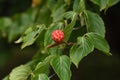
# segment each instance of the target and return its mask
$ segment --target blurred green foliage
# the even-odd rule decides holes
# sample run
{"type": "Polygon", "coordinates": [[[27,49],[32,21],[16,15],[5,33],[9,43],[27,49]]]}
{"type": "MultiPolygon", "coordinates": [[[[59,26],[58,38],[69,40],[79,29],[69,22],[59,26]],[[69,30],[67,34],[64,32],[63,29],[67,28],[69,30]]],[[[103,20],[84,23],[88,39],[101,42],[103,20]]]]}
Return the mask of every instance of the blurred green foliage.
{"type": "MultiPolygon", "coordinates": [[[[9,61],[10,56],[12,56],[17,53],[24,53],[26,54],[23,55],[32,57],[34,52],[34,57],[30,60],[24,65],[19,66],[13,69],[10,73],[4,80],[40,80],[49,80],[50,78],[49,72],[50,73],[49,69],[52,67],[54,71],[58,76],[60,80],[70,80],[71,78],[71,72],[70,68],[72,62],[73,63],[78,67],[81,60],[82,59],[90,53],[96,48],[101,51],[106,53],[107,55],[111,55],[109,46],[106,40],[104,39],[105,35],[105,26],[103,21],[100,15],[100,13],[103,9],[105,13],[107,9],[112,6],[119,2],[119,0],[114,0],[116,1],[110,0],[99,0],[101,1],[95,0],[90,0],[92,1],[86,0],[32,0],[34,1],[39,1],[37,2],[38,3],[27,0],[21,0],[23,1],[17,0],[8,1],[6,0],[2,0],[0,1],[1,7],[0,5],[1,10],[0,27],[0,44],[1,42],[0,49],[2,50],[0,54],[0,66],[3,68],[8,58],[9,61]],[[60,29],[64,31],[65,35],[65,39],[64,39],[66,42],[71,41],[76,43],[71,47],[70,48],[69,45],[60,44],[62,45],[52,48],[48,49],[45,47],[50,44],[54,44],[54,43],[51,38],[51,32],[56,29],[60,29]],[[19,44],[18,46],[14,45],[14,47],[12,46],[15,41],[18,43],[22,42],[22,46],[21,48],[26,48],[21,52],[20,48],[19,44]],[[67,54],[65,53],[70,53],[70,59],[67,54]],[[74,40],[72,36],[76,38],[74,40]],[[30,47],[28,47],[30,45],[34,45],[30,47]],[[6,44],[7,40],[9,43],[6,44]],[[96,7],[91,7],[93,6],[98,6],[96,7]],[[26,51],[24,52],[24,50],[28,50],[26,51]],[[3,5],[6,4],[7,6],[3,5]],[[89,5],[92,4],[92,6],[89,5]],[[75,32],[73,31],[76,30],[75,32]]],[[[83,76],[83,79],[88,80],[92,76],[88,76],[90,75],[92,71],[87,67],[83,66],[83,70],[85,67],[86,71],[91,71],[85,74],[86,77],[83,76]]],[[[110,64],[108,64],[107,60],[103,60],[103,65],[110,64]]],[[[87,66],[92,67],[90,63],[90,66],[88,62],[87,66]]],[[[104,75],[104,78],[100,78],[103,79],[107,79],[104,75]]],[[[88,61],[90,60],[85,60],[88,61]]],[[[99,80],[101,79],[96,79],[99,80]]]]}

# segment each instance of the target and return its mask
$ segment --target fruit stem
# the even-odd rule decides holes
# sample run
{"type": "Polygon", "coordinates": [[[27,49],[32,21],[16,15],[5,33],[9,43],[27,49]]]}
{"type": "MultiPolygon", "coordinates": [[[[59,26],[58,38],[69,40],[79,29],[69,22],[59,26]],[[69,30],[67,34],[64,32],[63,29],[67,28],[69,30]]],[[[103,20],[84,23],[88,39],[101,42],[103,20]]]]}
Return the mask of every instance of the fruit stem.
{"type": "Polygon", "coordinates": [[[55,47],[56,46],[60,44],[61,43],[53,43],[55,44],[51,44],[46,47],[47,48],[55,47]]]}
{"type": "Polygon", "coordinates": [[[66,41],[61,42],[63,43],[56,43],[48,45],[46,48],[49,48],[54,47],[60,44],[64,43],[69,46],[75,44],[71,42],[67,43],[66,41]]]}

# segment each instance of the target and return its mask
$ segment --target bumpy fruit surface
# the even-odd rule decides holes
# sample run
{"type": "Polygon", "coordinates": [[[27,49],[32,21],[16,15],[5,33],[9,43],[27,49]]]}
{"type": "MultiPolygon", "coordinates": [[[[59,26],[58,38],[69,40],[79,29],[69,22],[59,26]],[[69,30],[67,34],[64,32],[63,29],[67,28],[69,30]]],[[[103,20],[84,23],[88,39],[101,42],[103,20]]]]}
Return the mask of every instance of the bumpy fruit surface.
{"type": "Polygon", "coordinates": [[[56,43],[60,43],[63,42],[64,36],[64,34],[62,30],[55,30],[54,32],[53,30],[51,37],[52,35],[52,41],[53,39],[56,43]]]}

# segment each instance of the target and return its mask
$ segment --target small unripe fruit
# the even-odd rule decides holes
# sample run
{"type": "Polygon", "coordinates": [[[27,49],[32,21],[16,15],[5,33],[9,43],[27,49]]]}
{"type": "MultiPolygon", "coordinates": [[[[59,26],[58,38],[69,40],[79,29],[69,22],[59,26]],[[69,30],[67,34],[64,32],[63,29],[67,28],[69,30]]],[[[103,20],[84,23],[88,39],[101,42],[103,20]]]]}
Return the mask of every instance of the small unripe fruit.
{"type": "Polygon", "coordinates": [[[53,39],[56,43],[60,43],[63,42],[64,36],[64,34],[62,30],[55,30],[53,31],[51,37],[52,35],[52,41],[53,39]]]}

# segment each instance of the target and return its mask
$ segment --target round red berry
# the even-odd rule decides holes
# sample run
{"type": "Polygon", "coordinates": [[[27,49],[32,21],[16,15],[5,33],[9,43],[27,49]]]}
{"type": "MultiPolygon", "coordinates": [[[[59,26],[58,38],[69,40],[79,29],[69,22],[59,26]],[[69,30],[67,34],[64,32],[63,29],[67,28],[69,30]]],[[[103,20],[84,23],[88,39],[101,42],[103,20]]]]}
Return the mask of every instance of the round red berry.
{"type": "Polygon", "coordinates": [[[53,40],[58,43],[59,43],[63,42],[64,36],[64,34],[62,30],[55,30],[53,31],[51,37],[52,35],[52,40],[53,40]]]}

